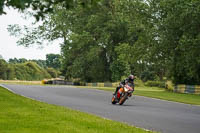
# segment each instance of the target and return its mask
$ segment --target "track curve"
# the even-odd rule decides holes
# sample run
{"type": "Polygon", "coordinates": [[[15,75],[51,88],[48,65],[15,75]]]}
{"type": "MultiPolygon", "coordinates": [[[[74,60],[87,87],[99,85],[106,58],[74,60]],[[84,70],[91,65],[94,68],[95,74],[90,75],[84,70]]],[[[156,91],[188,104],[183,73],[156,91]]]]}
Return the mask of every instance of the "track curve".
{"type": "Polygon", "coordinates": [[[124,106],[114,105],[111,104],[111,99],[112,93],[104,91],[82,88],[66,86],[50,86],[28,85],[11,85],[5,84],[1,85],[13,92],[30,98],[48,103],[53,104],[64,106],[74,109],[89,113],[95,114],[99,116],[114,120],[128,123],[128,124],[147,129],[157,131],[164,133],[200,133],[200,106],[195,106],[173,102],[148,98],[139,96],[135,96],[129,100],[125,102],[124,106]]]}

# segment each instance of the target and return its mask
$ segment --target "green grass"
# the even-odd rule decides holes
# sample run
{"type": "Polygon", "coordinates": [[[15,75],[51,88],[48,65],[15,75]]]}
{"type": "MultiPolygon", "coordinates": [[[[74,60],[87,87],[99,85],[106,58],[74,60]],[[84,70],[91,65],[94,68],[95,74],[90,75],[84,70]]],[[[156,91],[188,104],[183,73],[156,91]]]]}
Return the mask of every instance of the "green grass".
{"type": "Polygon", "coordinates": [[[200,95],[192,94],[186,94],[176,93],[168,91],[163,88],[153,87],[136,87],[135,95],[137,95],[149,97],[161,99],[165,100],[178,102],[183,103],[196,105],[200,105],[200,95]]]}
{"type": "MultiPolygon", "coordinates": [[[[154,98],[166,100],[171,101],[183,103],[195,105],[200,105],[200,95],[192,94],[186,94],[176,93],[168,91],[163,88],[155,87],[149,87],[141,85],[140,86],[136,86],[135,88],[134,95],[144,96],[154,98]]],[[[93,88],[101,90],[110,91],[114,92],[115,90],[115,88],[107,87],[82,87],[85,88],[93,88]]]]}
{"type": "Polygon", "coordinates": [[[0,83],[5,84],[16,84],[29,85],[42,85],[42,82],[40,81],[27,81],[13,80],[0,80],[0,83]]]}
{"type": "Polygon", "coordinates": [[[137,128],[118,122],[109,120],[96,116],[89,114],[76,111],[63,107],[44,103],[32,100],[12,93],[5,89],[0,86],[0,133],[123,133],[147,133],[143,129],[137,128]]]}

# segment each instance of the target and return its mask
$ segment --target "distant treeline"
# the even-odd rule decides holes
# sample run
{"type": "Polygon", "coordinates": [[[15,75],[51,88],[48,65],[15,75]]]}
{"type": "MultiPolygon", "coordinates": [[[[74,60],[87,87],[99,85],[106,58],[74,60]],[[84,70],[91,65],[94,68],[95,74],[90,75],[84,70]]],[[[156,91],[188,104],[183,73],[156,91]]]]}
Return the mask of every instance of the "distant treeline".
{"type": "MultiPolygon", "coordinates": [[[[59,73],[59,69],[53,68],[56,66],[52,65],[54,66],[49,65],[51,64],[49,60],[48,59],[49,63],[48,65],[47,60],[29,60],[22,58],[23,59],[19,59],[13,58],[15,59],[9,59],[9,60],[7,63],[4,59],[0,59],[0,79],[7,80],[41,80],[47,78],[54,78],[58,77],[59,73]]],[[[51,55],[56,55],[54,54],[48,54],[51,55]]]]}

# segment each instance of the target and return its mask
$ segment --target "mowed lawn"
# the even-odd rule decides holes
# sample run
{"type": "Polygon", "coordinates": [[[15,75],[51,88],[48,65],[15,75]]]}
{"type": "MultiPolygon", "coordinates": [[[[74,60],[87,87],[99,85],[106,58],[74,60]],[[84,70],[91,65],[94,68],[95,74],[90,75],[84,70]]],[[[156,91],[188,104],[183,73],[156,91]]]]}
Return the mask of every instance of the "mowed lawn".
{"type": "Polygon", "coordinates": [[[72,110],[64,107],[53,105],[48,104],[32,100],[12,93],[5,89],[0,86],[0,133],[146,133],[151,131],[146,131],[142,129],[127,125],[127,124],[105,119],[97,116],[72,110]]]}
{"type": "Polygon", "coordinates": [[[172,92],[168,91],[163,88],[153,87],[147,87],[143,86],[145,87],[136,87],[135,95],[137,95],[149,97],[160,99],[171,101],[183,103],[195,105],[200,105],[200,95],[194,94],[185,94],[172,92]]]}

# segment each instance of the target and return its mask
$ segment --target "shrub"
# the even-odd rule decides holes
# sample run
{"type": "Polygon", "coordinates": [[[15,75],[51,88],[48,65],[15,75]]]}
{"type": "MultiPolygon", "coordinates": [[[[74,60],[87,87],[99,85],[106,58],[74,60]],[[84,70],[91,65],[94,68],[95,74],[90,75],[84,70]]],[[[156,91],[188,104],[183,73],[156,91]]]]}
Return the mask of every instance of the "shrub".
{"type": "Polygon", "coordinates": [[[156,78],[156,76],[153,72],[149,71],[145,71],[141,73],[140,77],[143,82],[145,82],[149,80],[155,80],[156,78]]]}
{"type": "Polygon", "coordinates": [[[159,81],[147,81],[145,84],[145,86],[156,87],[165,88],[165,82],[159,81]]]}
{"type": "Polygon", "coordinates": [[[15,64],[14,66],[15,70],[16,78],[20,80],[40,80],[45,78],[49,78],[51,77],[47,71],[39,67],[36,63],[32,62],[26,62],[28,63],[15,64]]]}
{"type": "Polygon", "coordinates": [[[0,60],[0,79],[6,80],[7,78],[7,73],[6,73],[8,65],[5,60],[1,59],[0,60]]]}
{"type": "Polygon", "coordinates": [[[58,76],[58,72],[53,68],[48,68],[46,69],[49,74],[50,74],[52,78],[56,78],[58,76]]]}
{"type": "Polygon", "coordinates": [[[12,65],[8,65],[6,73],[7,73],[7,80],[13,80],[15,78],[15,74],[14,67],[12,65]]]}
{"type": "Polygon", "coordinates": [[[166,84],[166,89],[170,91],[173,91],[174,89],[174,83],[173,85],[172,81],[167,81],[166,84]]]}
{"type": "Polygon", "coordinates": [[[144,86],[144,84],[142,80],[136,78],[134,82],[134,83],[136,87],[143,86],[144,86]]]}

